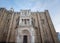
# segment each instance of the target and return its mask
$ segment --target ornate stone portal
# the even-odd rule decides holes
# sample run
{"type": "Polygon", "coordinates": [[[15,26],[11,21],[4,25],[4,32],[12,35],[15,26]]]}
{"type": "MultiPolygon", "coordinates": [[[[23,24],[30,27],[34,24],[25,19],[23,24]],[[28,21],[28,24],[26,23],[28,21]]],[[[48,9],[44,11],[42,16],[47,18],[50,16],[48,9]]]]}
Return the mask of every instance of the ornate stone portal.
{"type": "Polygon", "coordinates": [[[35,31],[32,25],[32,21],[31,23],[32,20],[30,16],[30,11],[23,11],[25,10],[21,11],[20,19],[19,24],[19,26],[17,30],[18,34],[17,32],[17,43],[19,42],[22,43],[34,43],[35,39],[35,35],[34,37],[35,33],[35,31]],[[24,40],[25,37],[23,36],[26,36],[26,39],[24,40]],[[27,40],[26,41],[26,42],[23,41],[27,40]]]}
{"type": "Polygon", "coordinates": [[[34,43],[35,39],[34,33],[35,35],[34,30],[33,28],[21,28],[17,30],[19,31],[18,32],[16,40],[17,42],[18,43],[18,42],[23,43],[24,41],[24,36],[27,36],[27,43],[34,43]]]}

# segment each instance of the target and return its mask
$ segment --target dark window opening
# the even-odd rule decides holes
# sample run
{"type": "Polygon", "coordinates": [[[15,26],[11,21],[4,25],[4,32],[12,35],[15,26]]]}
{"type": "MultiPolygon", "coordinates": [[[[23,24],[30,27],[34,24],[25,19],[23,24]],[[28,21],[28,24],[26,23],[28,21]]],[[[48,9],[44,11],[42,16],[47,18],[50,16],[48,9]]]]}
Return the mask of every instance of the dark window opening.
{"type": "Polygon", "coordinates": [[[29,19],[26,20],[29,21],[29,19]]]}
{"type": "Polygon", "coordinates": [[[23,43],[27,43],[27,36],[25,34],[23,37],[23,43]]]}
{"type": "Polygon", "coordinates": [[[23,18],[22,21],[23,23],[23,18]]]}
{"type": "Polygon", "coordinates": [[[25,24],[28,24],[26,22],[26,18],[25,20],[25,24]]]}

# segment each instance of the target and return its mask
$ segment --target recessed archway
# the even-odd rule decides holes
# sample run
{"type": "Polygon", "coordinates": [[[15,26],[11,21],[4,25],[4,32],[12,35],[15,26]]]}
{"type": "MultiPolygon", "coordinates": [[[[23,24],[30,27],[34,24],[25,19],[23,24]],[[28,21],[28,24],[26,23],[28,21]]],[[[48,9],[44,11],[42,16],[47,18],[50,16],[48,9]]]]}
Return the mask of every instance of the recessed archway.
{"type": "Polygon", "coordinates": [[[20,28],[19,30],[18,28],[18,33],[16,41],[18,43],[24,43],[26,41],[26,43],[35,43],[35,38],[34,34],[35,34],[34,28],[29,29],[31,28],[20,28]],[[25,40],[25,39],[26,39],[27,40],[25,40]]]}
{"type": "Polygon", "coordinates": [[[23,43],[31,43],[31,38],[30,40],[31,36],[31,35],[28,30],[24,30],[22,31],[23,43]]]}

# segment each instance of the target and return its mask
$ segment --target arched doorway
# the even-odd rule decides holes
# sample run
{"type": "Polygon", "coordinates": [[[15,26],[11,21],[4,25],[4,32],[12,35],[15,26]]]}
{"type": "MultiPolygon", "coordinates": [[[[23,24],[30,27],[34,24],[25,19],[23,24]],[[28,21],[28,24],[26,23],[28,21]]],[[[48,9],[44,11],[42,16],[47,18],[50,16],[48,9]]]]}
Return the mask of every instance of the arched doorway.
{"type": "Polygon", "coordinates": [[[31,43],[31,36],[28,30],[24,30],[22,31],[23,43],[31,43]]]}
{"type": "Polygon", "coordinates": [[[27,35],[24,35],[23,38],[23,43],[27,43],[28,37],[27,39],[27,35]]]}
{"type": "Polygon", "coordinates": [[[16,43],[35,43],[35,36],[34,35],[35,33],[32,27],[31,29],[28,28],[22,28],[24,29],[21,28],[19,29],[18,29],[17,33],[18,31],[18,33],[16,41],[16,43]]]}

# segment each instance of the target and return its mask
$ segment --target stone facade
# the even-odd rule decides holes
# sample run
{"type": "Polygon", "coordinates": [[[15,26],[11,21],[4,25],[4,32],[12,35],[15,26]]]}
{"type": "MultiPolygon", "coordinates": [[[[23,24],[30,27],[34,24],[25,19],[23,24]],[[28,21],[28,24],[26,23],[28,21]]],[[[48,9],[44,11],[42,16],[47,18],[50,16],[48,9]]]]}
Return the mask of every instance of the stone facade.
{"type": "Polygon", "coordinates": [[[7,42],[21,43],[59,43],[58,40],[57,35],[52,22],[49,14],[48,10],[46,10],[43,12],[31,12],[31,10],[22,10],[19,12],[14,12],[14,9],[11,8],[11,10],[8,10],[4,8],[0,8],[0,42],[4,42],[9,43],[7,42]]]}

